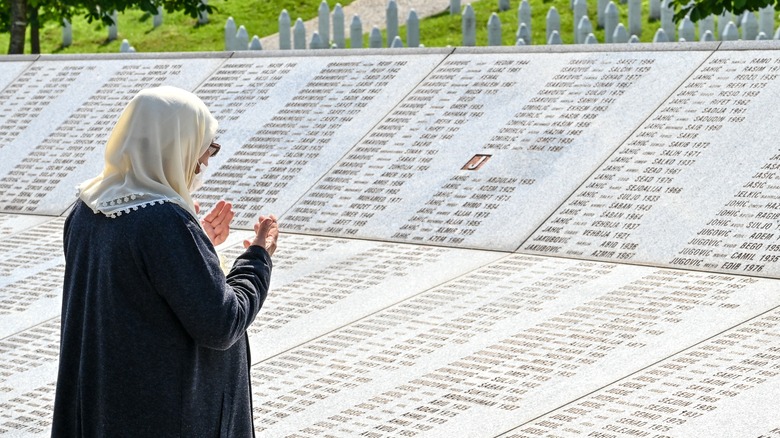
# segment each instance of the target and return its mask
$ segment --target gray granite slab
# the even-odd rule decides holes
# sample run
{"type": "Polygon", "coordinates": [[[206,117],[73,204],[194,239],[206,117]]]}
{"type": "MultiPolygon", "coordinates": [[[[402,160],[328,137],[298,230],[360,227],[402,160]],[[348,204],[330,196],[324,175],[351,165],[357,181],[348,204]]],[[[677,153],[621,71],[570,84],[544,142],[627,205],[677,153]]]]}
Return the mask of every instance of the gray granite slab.
{"type": "Polygon", "coordinates": [[[612,53],[504,53],[451,55],[389,114],[282,217],[281,226],[286,230],[324,235],[347,236],[440,245],[512,251],[568,197],[666,98],[706,57],[710,52],[636,52],[612,53]]]}
{"type": "Polygon", "coordinates": [[[746,51],[718,51],[658,109],[522,246],[523,251],[607,260],[774,277],[780,276],[780,247],[777,243],[780,214],[780,151],[776,145],[778,116],[771,110],[780,96],[780,54],[776,51],[746,51]]]}
{"type": "Polygon", "coordinates": [[[231,201],[236,212],[235,227],[250,229],[259,214],[275,213],[278,217],[297,200],[446,56],[442,53],[425,55],[383,56],[372,54],[344,57],[324,56],[250,57],[229,60],[196,90],[221,123],[217,141],[224,146],[219,154],[210,160],[204,186],[195,196],[207,208],[220,199],[231,201]]]}
{"type": "Polygon", "coordinates": [[[62,230],[65,218],[54,219],[46,217],[0,215],[0,229],[3,233],[4,238],[0,240],[0,339],[26,329],[60,314],[62,284],[64,273],[64,257],[62,253],[62,230]]]}
{"type": "Polygon", "coordinates": [[[75,185],[99,173],[102,168],[104,143],[116,120],[127,102],[142,88],[163,85],[173,85],[192,90],[224,59],[182,59],[60,60],[53,58],[45,61],[37,61],[20,75],[3,92],[4,98],[0,104],[0,112],[10,107],[13,114],[4,118],[0,139],[4,159],[0,163],[0,211],[12,213],[27,213],[59,215],[75,200],[75,185]]]}
{"type": "Polygon", "coordinates": [[[504,259],[334,331],[253,366],[256,429],[261,436],[317,436],[325,433],[334,437],[375,436],[494,437],[708,339],[780,304],[776,280],[518,255],[504,259]]]}
{"type": "MultiPolygon", "coordinates": [[[[290,349],[427,290],[505,256],[501,253],[378,242],[283,234],[280,239],[279,249],[275,255],[271,289],[262,310],[249,330],[253,361],[258,362],[290,349]]],[[[227,267],[243,250],[243,244],[221,249],[227,267]]],[[[243,240],[241,233],[233,233],[239,235],[233,239],[243,240]]]]}
{"type": "Polygon", "coordinates": [[[701,343],[607,386],[585,397],[552,411],[505,434],[500,438],[521,438],[546,436],[571,437],[594,436],[599,433],[617,437],[661,435],[679,437],[771,437],[780,435],[780,421],[778,414],[777,388],[780,383],[780,353],[777,346],[780,335],[780,312],[777,308],[765,314],[740,324],[701,343]]]}

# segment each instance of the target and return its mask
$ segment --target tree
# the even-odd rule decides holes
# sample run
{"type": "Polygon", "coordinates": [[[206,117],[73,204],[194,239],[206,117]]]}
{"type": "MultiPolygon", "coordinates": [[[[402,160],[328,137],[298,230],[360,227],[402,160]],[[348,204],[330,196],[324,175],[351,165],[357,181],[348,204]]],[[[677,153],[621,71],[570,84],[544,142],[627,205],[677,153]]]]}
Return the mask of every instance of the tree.
{"type": "Polygon", "coordinates": [[[680,22],[686,15],[690,15],[690,19],[695,22],[705,18],[712,14],[719,15],[726,11],[739,15],[746,11],[756,11],[768,6],[773,5],[775,10],[780,10],[780,0],[680,0],[671,0],[671,5],[675,10],[674,20],[680,22]]]}
{"type": "Polygon", "coordinates": [[[107,25],[114,24],[111,15],[114,10],[121,12],[133,8],[138,8],[153,15],[157,15],[157,6],[162,6],[168,12],[182,11],[192,17],[197,19],[199,12],[213,13],[217,9],[198,0],[42,0],[10,0],[0,4],[0,31],[10,31],[9,54],[22,54],[24,49],[26,30],[29,23],[31,27],[31,46],[34,53],[39,53],[38,29],[47,21],[56,21],[61,23],[64,18],[70,19],[75,15],[83,13],[90,24],[97,19],[107,25]]]}

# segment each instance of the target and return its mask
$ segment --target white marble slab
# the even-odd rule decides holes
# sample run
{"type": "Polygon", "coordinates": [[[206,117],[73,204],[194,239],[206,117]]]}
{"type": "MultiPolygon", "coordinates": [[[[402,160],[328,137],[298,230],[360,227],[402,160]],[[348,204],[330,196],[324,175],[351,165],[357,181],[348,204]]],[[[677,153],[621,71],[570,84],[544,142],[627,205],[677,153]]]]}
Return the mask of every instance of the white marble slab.
{"type": "Polygon", "coordinates": [[[595,436],[599,433],[616,437],[661,435],[679,437],[771,437],[780,435],[779,403],[777,397],[780,380],[780,351],[777,344],[780,339],[780,310],[774,310],[748,321],[584,397],[504,434],[502,438],[595,436]]]}
{"type": "Polygon", "coordinates": [[[50,436],[51,423],[58,363],[60,330],[59,318],[55,318],[22,332],[0,339],[0,367],[3,371],[0,375],[0,435],[10,437],[50,436]]]}
{"type": "Polygon", "coordinates": [[[392,111],[282,218],[285,229],[310,233],[512,251],[626,139],[706,57],[709,52],[636,52],[612,53],[512,53],[451,55],[392,111]]]}
{"type": "Polygon", "coordinates": [[[442,54],[395,56],[363,54],[356,52],[348,56],[298,56],[259,58],[254,57],[230,59],[196,90],[220,122],[220,131],[217,140],[223,147],[219,154],[210,160],[204,186],[195,196],[207,207],[222,198],[232,202],[237,213],[235,221],[236,227],[249,229],[260,213],[274,213],[279,216],[297,200],[446,56],[442,54]]]}
{"type": "Polygon", "coordinates": [[[258,436],[316,436],[324,432],[333,437],[369,436],[495,436],[690,347],[780,304],[776,281],[772,280],[518,255],[510,257],[410,299],[253,366],[253,384],[258,436]]]}
{"type": "Polygon", "coordinates": [[[780,51],[718,51],[657,110],[523,245],[522,251],[568,256],[774,277],[780,276],[780,251],[778,225],[780,218],[780,149],[776,144],[778,116],[771,109],[780,96],[780,51]]]}
{"type": "Polygon", "coordinates": [[[62,245],[62,233],[64,218],[52,218],[28,216],[0,215],[0,228],[4,233],[5,238],[0,240],[0,339],[26,329],[60,314],[64,261],[62,245]],[[14,224],[18,227],[18,231],[11,231],[14,224]]]}
{"type": "MultiPolygon", "coordinates": [[[[5,88],[22,72],[33,63],[30,61],[4,61],[0,60],[0,96],[5,96],[7,91],[5,88]]],[[[0,121],[4,120],[9,114],[9,110],[3,108],[3,112],[0,112],[0,121]]],[[[0,98],[0,102],[4,102],[5,98],[0,98]]]]}
{"type": "Polygon", "coordinates": [[[75,186],[82,181],[96,175],[102,169],[104,144],[117,118],[128,101],[143,88],[161,85],[172,85],[192,90],[224,60],[218,59],[73,59],[63,60],[49,58],[37,61],[16,78],[4,91],[0,111],[11,108],[15,116],[3,118],[2,125],[8,127],[0,136],[3,158],[0,162],[0,212],[60,215],[75,199],[75,186]]]}
{"type": "MultiPolygon", "coordinates": [[[[462,275],[505,256],[503,253],[433,247],[310,236],[281,234],[278,251],[274,255],[271,289],[263,307],[249,331],[253,362],[258,362],[304,343],[462,275]]],[[[243,245],[239,244],[220,251],[228,268],[243,249],[243,245]]],[[[237,235],[234,239],[241,240],[246,236],[237,235]]]]}

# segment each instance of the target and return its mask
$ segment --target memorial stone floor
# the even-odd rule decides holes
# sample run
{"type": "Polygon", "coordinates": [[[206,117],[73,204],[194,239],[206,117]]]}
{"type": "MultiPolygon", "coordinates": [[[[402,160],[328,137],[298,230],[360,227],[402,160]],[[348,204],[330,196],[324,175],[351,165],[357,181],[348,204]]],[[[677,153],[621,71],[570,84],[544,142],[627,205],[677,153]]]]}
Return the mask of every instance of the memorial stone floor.
{"type": "Polygon", "coordinates": [[[196,196],[206,208],[221,198],[232,202],[237,212],[232,238],[218,249],[228,259],[237,256],[257,214],[277,213],[282,231],[269,297],[250,330],[255,427],[258,437],[750,437],[780,437],[780,150],[777,141],[780,95],[780,44],[773,41],[719,43],[338,51],[0,57],[0,393],[0,436],[41,437],[49,435],[59,344],[59,320],[64,262],[61,252],[62,227],[79,182],[100,172],[104,140],[127,101],[143,87],[174,84],[200,95],[220,122],[221,153],[211,160],[204,187],[196,196]]]}

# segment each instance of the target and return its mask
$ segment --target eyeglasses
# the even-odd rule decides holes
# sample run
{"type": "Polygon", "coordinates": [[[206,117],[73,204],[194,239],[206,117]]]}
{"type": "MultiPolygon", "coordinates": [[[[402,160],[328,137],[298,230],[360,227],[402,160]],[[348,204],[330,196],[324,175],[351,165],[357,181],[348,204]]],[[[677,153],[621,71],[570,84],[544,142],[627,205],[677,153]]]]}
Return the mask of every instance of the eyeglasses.
{"type": "Polygon", "coordinates": [[[216,143],[212,141],[208,148],[209,157],[213,157],[217,155],[221,148],[221,145],[216,143]]]}

